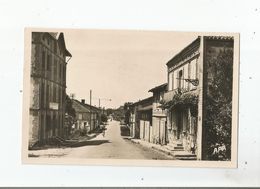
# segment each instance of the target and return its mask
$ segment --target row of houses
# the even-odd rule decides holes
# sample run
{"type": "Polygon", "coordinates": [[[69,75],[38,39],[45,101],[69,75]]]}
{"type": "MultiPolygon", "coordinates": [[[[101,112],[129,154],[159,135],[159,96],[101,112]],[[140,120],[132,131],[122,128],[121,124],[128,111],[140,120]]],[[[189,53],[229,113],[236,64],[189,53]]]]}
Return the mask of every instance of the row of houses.
{"type": "MultiPolygon", "coordinates": [[[[213,91],[213,84],[216,79],[219,70],[216,70],[214,64],[219,64],[218,59],[223,58],[228,60],[227,53],[222,53],[229,51],[233,52],[234,41],[233,37],[215,36],[200,36],[191,43],[166,63],[167,67],[167,82],[161,85],[155,87],[149,90],[152,94],[152,96],[134,103],[130,107],[131,112],[129,120],[130,124],[130,131],[131,137],[140,139],[152,143],[170,146],[174,149],[181,150],[194,154],[198,160],[203,159],[208,159],[207,152],[208,146],[207,142],[209,134],[205,128],[212,126],[206,120],[208,115],[206,107],[210,102],[209,97],[213,91]]],[[[230,61],[233,65],[233,54],[230,61]]],[[[211,112],[211,114],[217,114],[220,112],[211,112]]],[[[232,81],[232,74],[229,76],[232,81]]],[[[232,99],[229,94],[227,97],[232,99]]],[[[232,88],[232,84],[228,87],[232,88]]],[[[232,124],[228,122],[227,124],[232,124]]]]}
{"type": "Polygon", "coordinates": [[[82,101],[75,100],[77,99],[72,99],[72,106],[75,110],[76,116],[75,114],[74,130],[84,130],[88,133],[93,131],[97,129],[101,123],[101,119],[102,109],[90,105],[86,103],[84,99],[80,100],[82,101]]]}

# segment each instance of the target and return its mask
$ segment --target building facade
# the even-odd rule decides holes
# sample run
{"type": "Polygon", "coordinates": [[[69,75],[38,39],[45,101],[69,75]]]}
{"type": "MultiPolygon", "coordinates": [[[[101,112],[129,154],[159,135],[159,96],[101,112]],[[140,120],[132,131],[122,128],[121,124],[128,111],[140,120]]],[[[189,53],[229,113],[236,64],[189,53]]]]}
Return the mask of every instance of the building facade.
{"type": "Polygon", "coordinates": [[[84,130],[88,133],[98,128],[100,124],[100,117],[101,111],[97,108],[93,106],[91,106],[85,103],[85,100],[81,100],[81,102],[77,100],[73,99],[72,102],[72,106],[75,110],[76,116],[75,130],[84,130]]]}
{"type": "Polygon", "coordinates": [[[59,137],[63,137],[63,132],[65,113],[65,109],[64,105],[66,94],[66,68],[68,61],[72,56],[66,48],[64,37],[63,33],[32,32],[31,60],[30,101],[30,115],[29,138],[29,147],[37,143],[46,143],[50,139],[57,136],[59,137]]]}
{"type": "Polygon", "coordinates": [[[129,120],[130,126],[130,133],[131,137],[140,139],[145,140],[149,142],[151,142],[152,138],[152,115],[153,101],[153,97],[149,97],[149,98],[144,99],[134,103],[130,106],[131,110],[130,117],[130,122],[129,120]]]}
{"type": "MultiPolygon", "coordinates": [[[[200,36],[175,56],[167,63],[168,73],[168,89],[164,96],[165,108],[167,112],[167,126],[169,145],[183,149],[186,151],[191,152],[197,155],[197,159],[207,159],[205,155],[206,153],[207,133],[206,128],[210,126],[214,127],[214,125],[210,125],[206,123],[207,115],[206,107],[209,102],[209,98],[206,97],[210,92],[213,86],[209,84],[218,78],[217,77],[216,73],[220,71],[213,69],[217,63],[218,64],[222,52],[233,50],[233,44],[234,42],[232,37],[210,36],[200,36]]],[[[214,112],[211,114],[218,114],[218,112],[214,112]]],[[[223,58],[229,58],[224,56],[223,58]]]]}
{"type": "Polygon", "coordinates": [[[166,112],[161,106],[162,105],[161,102],[163,101],[164,95],[167,90],[167,83],[164,83],[164,84],[157,86],[148,91],[153,93],[152,118],[152,137],[151,141],[156,144],[160,144],[164,145],[167,144],[168,139],[167,136],[166,120],[167,122],[166,115],[167,117],[166,112]]]}

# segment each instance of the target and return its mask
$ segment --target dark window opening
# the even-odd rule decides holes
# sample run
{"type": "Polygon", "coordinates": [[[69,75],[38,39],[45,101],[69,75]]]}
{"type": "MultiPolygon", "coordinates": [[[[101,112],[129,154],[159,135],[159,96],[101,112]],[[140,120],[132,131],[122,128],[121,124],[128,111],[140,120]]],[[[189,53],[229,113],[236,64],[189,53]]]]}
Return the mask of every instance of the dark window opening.
{"type": "Polygon", "coordinates": [[[42,69],[45,70],[45,52],[43,50],[42,55],[42,69]]]}

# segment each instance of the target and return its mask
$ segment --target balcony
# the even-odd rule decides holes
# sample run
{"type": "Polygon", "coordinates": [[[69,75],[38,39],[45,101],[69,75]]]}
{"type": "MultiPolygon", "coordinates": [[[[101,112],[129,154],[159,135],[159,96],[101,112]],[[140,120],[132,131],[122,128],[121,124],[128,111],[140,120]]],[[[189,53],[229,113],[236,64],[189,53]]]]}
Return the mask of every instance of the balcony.
{"type": "Polygon", "coordinates": [[[169,91],[165,93],[164,94],[163,100],[166,102],[167,102],[171,101],[176,92],[179,90],[182,92],[180,93],[191,94],[197,94],[198,96],[198,92],[197,88],[191,90],[187,89],[182,89],[179,88],[175,89],[171,91],[169,91]]]}

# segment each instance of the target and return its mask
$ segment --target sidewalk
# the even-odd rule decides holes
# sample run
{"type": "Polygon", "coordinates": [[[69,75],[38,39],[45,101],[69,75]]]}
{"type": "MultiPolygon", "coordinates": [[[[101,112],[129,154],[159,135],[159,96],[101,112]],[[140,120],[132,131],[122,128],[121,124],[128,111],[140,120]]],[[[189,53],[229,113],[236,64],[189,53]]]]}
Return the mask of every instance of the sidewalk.
{"type": "Polygon", "coordinates": [[[89,141],[97,137],[100,133],[91,133],[91,134],[84,136],[80,136],[76,139],[78,140],[68,140],[66,141],[70,141],[71,144],[70,145],[57,147],[58,146],[45,146],[41,148],[28,151],[28,156],[31,157],[61,157],[66,155],[70,152],[72,148],[77,147],[77,145],[84,142],[89,141]]]}
{"type": "Polygon", "coordinates": [[[154,149],[164,153],[168,155],[172,156],[178,160],[196,160],[196,155],[193,154],[189,152],[185,151],[181,151],[175,150],[172,146],[166,145],[161,145],[148,142],[140,139],[129,138],[127,139],[134,143],[139,144],[145,147],[154,149]]]}

